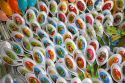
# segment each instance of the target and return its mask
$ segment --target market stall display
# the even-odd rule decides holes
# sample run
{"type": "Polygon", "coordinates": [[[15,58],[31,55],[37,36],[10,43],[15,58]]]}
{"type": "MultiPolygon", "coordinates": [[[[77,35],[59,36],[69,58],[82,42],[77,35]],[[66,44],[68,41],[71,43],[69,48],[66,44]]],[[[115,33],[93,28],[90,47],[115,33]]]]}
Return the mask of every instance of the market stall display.
{"type": "Polygon", "coordinates": [[[125,31],[124,27],[125,23],[125,16],[124,18],[125,13],[124,0],[13,0],[1,0],[0,3],[0,37],[1,38],[0,45],[0,82],[5,83],[7,78],[9,83],[28,83],[26,82],[33,83],[104,83],[125,82],[125,52],[124,43],[125,31]],[[11,5],[14,3],[16,5],[11,5]]]}

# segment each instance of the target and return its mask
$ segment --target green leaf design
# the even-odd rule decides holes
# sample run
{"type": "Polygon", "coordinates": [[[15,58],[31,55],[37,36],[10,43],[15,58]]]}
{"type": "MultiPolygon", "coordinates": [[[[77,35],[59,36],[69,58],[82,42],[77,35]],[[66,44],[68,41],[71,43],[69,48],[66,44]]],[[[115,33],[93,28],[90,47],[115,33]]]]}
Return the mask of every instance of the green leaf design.
{"type": "Polygon", "coordinates": [[[108,35],[104,32],[103,34],[103,38],[105,43],[110,46],[110,40],[108,35]]]}
{"type": "Polygon", "coordinates": [[[105,44],[105,43],[101,37],[99,36],[97,36],[97,39],[101,46],[104,46],[105,44]]]}
{"type": "Polygon", "coordinates": [[[125,31],[121,31],[121,35],[125,36],[123,35],[125,35],[125,31]]]}
{"type": "Polygon", "coordinates": [[[117,34],[117,30],[116,27],[112,26],[108,27],[107,27],[106,31],[109,35],[116,34],[117,34]]]}

